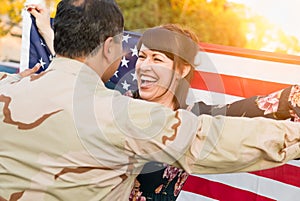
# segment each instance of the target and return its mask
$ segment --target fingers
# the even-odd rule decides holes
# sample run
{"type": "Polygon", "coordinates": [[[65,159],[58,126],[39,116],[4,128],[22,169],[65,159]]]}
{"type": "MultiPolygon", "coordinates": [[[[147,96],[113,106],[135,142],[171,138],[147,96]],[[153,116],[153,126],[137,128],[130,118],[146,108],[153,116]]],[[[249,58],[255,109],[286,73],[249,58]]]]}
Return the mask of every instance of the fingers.
{"type": "Polygon", "coordinates": [[[20,76],[24,78],[25,77],[29,76],[35,73],[40,69],[41,65],[40,63],[37,63],[33,68],[29,69],[27,69],[19,73],[20,76]]]}
{"type": "Polygon", "coordinates": [[[29,3],[26,7],[27,11],[33,16],[34,16],[37,27],[39,32],[46,42],[52,53],[52,49],[53,44],[52,43],[54,36],[52,28],[51,28],[49,11],[47,8],[42,5],[30,4],[29,3]]]}
{"type": "Polygon", "coordinates": [[[36,5],[38,4],[28,4],[30,5],[26,5],[26,7],[27,11],[31,14],[36,18],[38,15],[43,14],[48,11],[47,10],[47,9],[41,5],[40,4],[36,5]]]}
{"type": "Polygon", "coordinates": [[[32,68],[30,69],[34,72],[32,73],[35,73],[40,69],[41,65],[42,64],[38,63],[32,68]]]}
{"type": "Polygon", "coordinates": [[[36,19],[39,14],[40,14],[36,9],[32,8],[30,8],[26,10],[31,14],[32,14],[36,19]]]}
{"type": "Polygon", "coordinates": [[[125,92],[124,95],[129,97],[133,97],[133,94],[131,90],[129,90],[125,92]]]}

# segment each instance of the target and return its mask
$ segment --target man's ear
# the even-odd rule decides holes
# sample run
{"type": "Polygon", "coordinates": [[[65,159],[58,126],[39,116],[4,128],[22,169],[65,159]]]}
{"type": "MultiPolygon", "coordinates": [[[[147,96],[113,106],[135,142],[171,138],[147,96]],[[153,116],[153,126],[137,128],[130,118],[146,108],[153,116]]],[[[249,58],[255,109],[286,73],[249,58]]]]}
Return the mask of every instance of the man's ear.
{"type": "Polygon", "coordinates": [[[192,69],[191,65],[187,64],[184,64],[182,71],[181,79],[182,78],[183,78],[187,76],[188,74],[192,69]]]}
{"type": "Polygon", "coordinates": [[[112,51],[113,39],[112,37],[108,37],[104,42],[103,47],[103,54],[104,58],[108,60],[109,63],[113,61],[111,61],[112,59],[112,53],[111,55],[112,51]]]}

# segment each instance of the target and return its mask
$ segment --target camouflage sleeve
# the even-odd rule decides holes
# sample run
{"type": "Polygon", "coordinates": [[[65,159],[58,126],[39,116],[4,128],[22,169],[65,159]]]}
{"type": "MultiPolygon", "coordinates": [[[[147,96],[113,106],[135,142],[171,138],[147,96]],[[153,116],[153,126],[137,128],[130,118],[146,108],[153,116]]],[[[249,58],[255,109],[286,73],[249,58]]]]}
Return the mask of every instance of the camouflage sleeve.
{"type": "MultiPolygon", "coordinates": [[[[192,173],[196,173],[201,174],[237,172],[245,172],[266,169],[279,166],[284,164],[288,161],[294,159],[299,158],[300,154],[299,140],[300,138],[300,124],[289,121],[277,121],[270,119],[260,117],[252,118],[230,117],[220,116],[213,117],[209,115],[199,115],[200,124],[196,136],[193,140],[191,145],[187,150],[185,157],[181,157],[179,161],[184,165],[188,165],[185,169],[192,173]]],[[[187,133],[182,134],[187,136],[187,133]]]]}
{"type": "MultiPolygon", "coordinates": [[[[206,174],[211,173],[244,172],[265,169],[275,167],[283,164],[292,159],[299,158],[300,154],[300,124],[288,121],[277,121],[270,119],[260,117],[254,118],[217,116],[205,115],[196,116],[189,112],[181,109],[174,112],[157,104],[151,103],[146,103],[140,100],[133,99],[125,101],[126,97],[115,97],[110,101],[113,112],[113,118],[118,121],[115,121],[114,127],[104,126],[100,128],[103,133],[111,133],[106,136],[110,145],[121,146],[120,151],[113,155],[117,156],[124,152],[131,153],[133,158],[130,162],[142,165],[148,161],[155,161],[167,163],[183,169],[190,173],[206,174]]],[[[103,111],[107,105],[102,105],[101,111],[103,111]]],[[[110,154],[114,150],[110,147],[110,154]]]]}
{"type": "Polygon", "coordinates": [[[22,79],[22,77],[18,74],[9,74],[4,72],[0,72],[0,89],[5,86],[5,85],[10,84],[14,82],[16,82],[22,79]]]}

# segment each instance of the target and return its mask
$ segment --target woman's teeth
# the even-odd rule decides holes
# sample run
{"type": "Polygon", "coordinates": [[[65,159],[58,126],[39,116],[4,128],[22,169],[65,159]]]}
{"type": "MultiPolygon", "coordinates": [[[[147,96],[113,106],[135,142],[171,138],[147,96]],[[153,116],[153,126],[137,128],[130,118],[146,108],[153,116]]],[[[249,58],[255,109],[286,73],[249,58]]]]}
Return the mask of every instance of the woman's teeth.
{"type": "Polygon", "coordinates": [[[141,76],[141,86],[144,87],[149,86],[155,83],[157,80],[154,78],[146,76],[141,76]]]}
{"type": "Polygon", "coordinates": [[[141,76],[141,80],[144,81],[154,82],[157,80],[155,78],[147,76],[141,76]]]}

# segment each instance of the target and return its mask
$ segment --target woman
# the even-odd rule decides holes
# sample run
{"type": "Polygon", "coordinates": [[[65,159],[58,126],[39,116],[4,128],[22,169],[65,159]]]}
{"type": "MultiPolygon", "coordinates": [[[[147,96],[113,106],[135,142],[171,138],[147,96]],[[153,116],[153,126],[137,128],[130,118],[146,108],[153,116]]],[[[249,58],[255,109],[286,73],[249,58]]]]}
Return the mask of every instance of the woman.
{"type": "MultiPolygon", "coordinates": [[[[276,117],[282,119],[293,118],[294,114],[289,111],[295,111],[296,103],[288,100],[293,100],[294,94],[299,92],[298,86],[290,87],[277,93],[277,97],[281,104],[277,109],[269,113],[265,113],[264,108],[259,106],[264,105],[265,97],[255,97],[234,103],[222,108],[215,106],[208,106],[201,102],[192,107],[188,107],[185,102],[194,67],[199,64],[198,53],[198,41],[195,35],[190,32],[175,25],[166,25],[147,30],[141,38],[138,45],[139,49],[139,57],[136,66],[137,77],[139,89],[138,93],[133,93],[139,98],[146,100],[160,103],[173,109],[191,109],[197,115],[205,113],[212,114],[219,114],[237,116],[241,116],[245,114],[248,116],[264,116],[272,118],[276,117]],[[282,110],[282,115],[273,115],[281,112],[282,110]],[[284,97],[279,95],[284,93],[284,97]]],[[[130,200],[175,200],[179,193],[188,175],[187,173],[180,169],[160,163],[154,162],[146,164],[142,172],[137,178],[130,200]]],[[[36,17],[36,21],[40,32],[54,54],[52,43],[53,41],[53,36],[50,24],[44,23],[45,19],[48,21],[49,17],[44,18],[46,11],[42,7],[36,6],[28,10],[36,17]]]]}
{"type": "MultiPolygon", "coordinates": [[[[194,34],[175,25],[170,24],[149,29],[143,34],[138,44],[139,53],[136,65],[136,71],[138,86],[138,97],[145,100],[160,103],[175,110],[181,108],[187,108],[185,101],[189,87],[189,83],[193,73],[192,68],[197,65],[194,59],[198,52],[198,41],[194,34]],[[157,40],[159,38],[162,40],[157,40]]],[[[141,173],[136,180],[134,189],[129,200],[175,200],[186,179],[188,174],[181,169],[157,162],[151,162],[146,164],[141,173]]]]}
{"type": "MultiPolygon", "coordinates": [[[[193,68],[199,64],[198,55],[198,38],[190,31],[173,24],[170,24],[146,30],[143,34],[138,44],[139,53],[136,65],[136,71],[138,86],[138,91],[133,93],[134,97],[149,101],[160,103],[173,109],[187,109],[198,115],[205,114],[236,116],[245,116],[249,117],[262,116],[277,119],[286,119],[290,118],[298,120],[299,109],[297,106],[296,97],[300,90],[298,86],[289,87],[283,90],[264,97],[257,96],[242,100],[222,107],[216,106],[209,106],[202,102],[197,103],[193,106],[186,105],[186,100],[190,82],[193,75],[193,68]],[[273,104],[273,110],[268,111],[265,105],[270,98],[277,99],[273,104]]],[[[157,162],[151,162],[145,165],[140,175],[138,175],[131,195],[130,200],[154,200],[167,201],[175,200],[188,176],[188,174],[181,169],[157,162]]]]}

